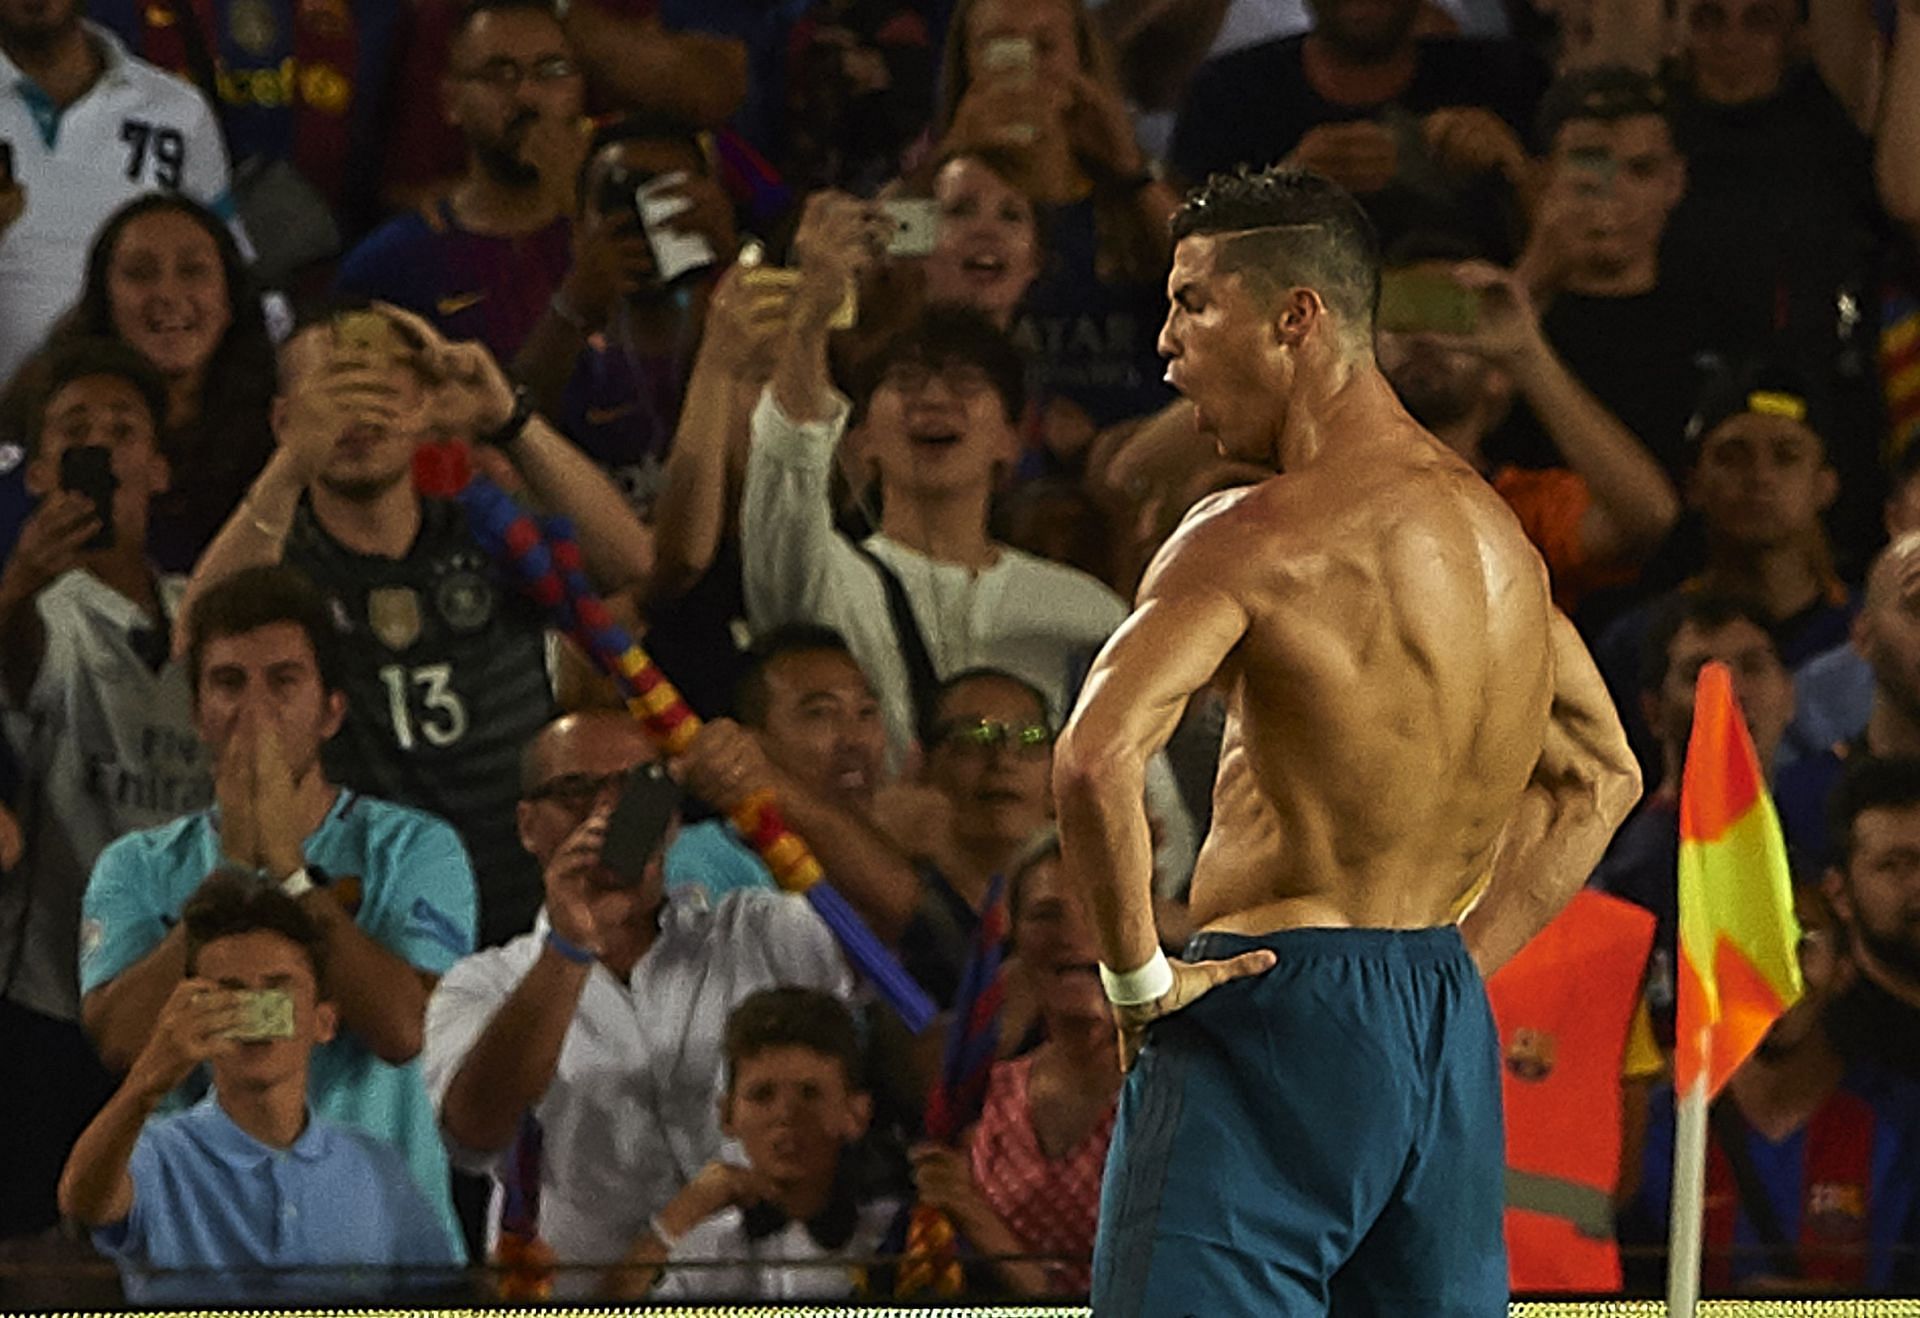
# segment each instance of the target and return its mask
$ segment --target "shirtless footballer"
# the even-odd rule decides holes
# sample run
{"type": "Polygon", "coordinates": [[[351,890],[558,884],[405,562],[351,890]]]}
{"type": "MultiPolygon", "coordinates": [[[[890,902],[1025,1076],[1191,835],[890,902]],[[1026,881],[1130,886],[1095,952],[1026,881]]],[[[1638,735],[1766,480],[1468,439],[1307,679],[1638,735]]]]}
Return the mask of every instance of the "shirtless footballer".
{"type": "Polygon", "coordinates": [[[1404,412],[1374,362],[1377,245],[1353,199],[1318,175],[1277,169],[1213,179],[1179,211],[1162,355],[1222,456],[1275,469],[1275,478],[1200,503],[1148,569],[1134,614],[1102,651],[1057,751],[1055,781],[1067,872],[1091,897],[1129,1074],[1103,1190],[1092,1302],[1096,1315],[1377,1315],[1491,1318],[1506,1311],[1498,1044],[1482,980],[1541,929],[1582,884],[1640,791],[1639,775],[1605,690],[1576,632],[1551,606],[1545,567],[1495,491],[1404,412]],[[1191,886],[1196,936],[1180,961],[1161,955],[1152,918],[1142,765],[1172,731],[1190,694],[1217,681],[1231,702],[1211,825],[1191,886]]]}

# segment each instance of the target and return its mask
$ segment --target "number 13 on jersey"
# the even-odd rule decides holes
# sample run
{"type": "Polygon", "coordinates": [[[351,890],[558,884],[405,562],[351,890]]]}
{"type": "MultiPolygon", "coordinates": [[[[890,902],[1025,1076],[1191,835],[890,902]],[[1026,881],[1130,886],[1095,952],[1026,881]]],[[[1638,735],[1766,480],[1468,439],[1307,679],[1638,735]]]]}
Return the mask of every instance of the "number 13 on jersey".
{"type": "Polygon", "coordinates": [[[395,742],[402,751],[413,751],[422,739],[433,748],[445,748],[458,742],[470,728],[466,705],[451,685],[452,665],[443,663],[412,668],[396,664],[382,666],[379,674],[385,686],[395,742]]]}

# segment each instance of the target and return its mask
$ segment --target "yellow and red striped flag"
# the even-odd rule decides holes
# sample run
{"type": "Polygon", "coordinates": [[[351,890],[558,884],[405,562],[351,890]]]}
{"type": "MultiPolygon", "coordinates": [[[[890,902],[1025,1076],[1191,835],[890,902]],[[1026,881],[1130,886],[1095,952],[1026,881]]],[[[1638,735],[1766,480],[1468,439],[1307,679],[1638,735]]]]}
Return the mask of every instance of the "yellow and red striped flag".
{"type": "Polygon", "coordinates": [[[1704,1065],[1707,1098],[1712,1099],[1802,991],[1790,873],[1778,815],[1766,790],[1750,734],[1734,700],[1728,668],[1711,662],[1701,669],[1681,794],[1678,911],[1680,955],[1677,1012],[1676,1090],[1689,1094],[1704,1065]]]}

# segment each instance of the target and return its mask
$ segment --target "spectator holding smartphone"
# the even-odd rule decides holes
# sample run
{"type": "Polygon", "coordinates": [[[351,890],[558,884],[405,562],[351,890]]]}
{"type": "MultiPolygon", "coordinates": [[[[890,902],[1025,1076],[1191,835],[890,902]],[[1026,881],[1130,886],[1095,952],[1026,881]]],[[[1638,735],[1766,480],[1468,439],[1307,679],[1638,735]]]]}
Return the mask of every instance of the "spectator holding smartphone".
{"type": "Polygon", "coordinates": [[[555,1285],[558,1295],[585,1295],[651,1231],[654,1217],[721,1152],[725,1024],[736,1006],[760,990],[788,983],[848,996],[853,980],[830,933],[803,898],[782,892],[737,890],[713,905],[695,888],[666,889],[663,857],[677,834],[677,819],[653,836],[623,836],[609,848],[609,823],[635,772],[659,759],[644,730],[624,711],[592,711],[553,721],[526,748],[516,821],[522,842],[543,872],[546,902],[532,932],[462,961],[438,985],[427,1012],[426,1071],[445,1141],[459,1166],[496,1175],[524,1203],[540,1237],[567,1271],[555,1285]],[[539,1128],[538,1153],[523,1136],[530,1121],[539,1128]]]}
{"type": "Polygon", "coordinates": [[[398,1151],[379,1139],[318,1114],[309,1101],[309,1075],[317,1050],[335,1037],[340,1013],[328,988],[326,938],[296,899],[245,874],[217,873],[197,890],[182,912],[184,973],[166,996],[150,1035],[114,1096],[81,1137],[61,1177],[61,1208],[93,1231],[96,1245],[119,1262],[130,1302],[138,1304],[204,1302],[302,1303],[353,1296],[384,1297],[439,1280],[461,1261],[398,1151]],[[167,1097],[202,1063],[212,1070],[213,1091],[187,1112],[153,1118],[167,1097]]]}
{"type": "MultiPolygon", "coordinates": [[[[826,331],[849,286],[876,259],[891,225],[876,207],[834,193],[810,197],[796,242],[801,270],[777,367],[756,408],[741,517],[747,603],[757,629],[800,620],[833,627],[843,635],[878,696],[895,760],[933,719],[939,683],[981,665],[1002,668],[1033,684],[1046,704],[1045,723],[1063,717],[1084,662],[1123,620],[1124,604],[1111,590],[1086,574],[1021,553],[991,537],[988,516],[991,493],[1018,453],[1015,425],[1024,411],[1024,363],[1018,351],[979,312],[933,307],[864,364],[850,398],[836,389],[828,368],[826,331]],[[851,426],[877,467],[882,502],[880,531],[858,540],[835,529],[829,488],[837,447],[851,426]]],[[[1173,884],[1191,863],[1190,823],[1158,758],[1150,768],[1150,797],[1167,830],[1164,873],[1173,884]]]]}
{"type": "Polygon", "coordinates": [[[27,846],[0,894],[0,1083],[14,1100],[13,1119],[0,1124],[0,1161],[9,1168],[0,1236],[37,1232],[55,1222],[54,1188],[65,1152],[112,1087],[79,1026],[80,1002],[75,967],[82,938],[81,896],[96,858],[116,837],[204,805],[212,786],[207,761],[192,730],[188,679],[160,643],[179,599],[180,582],[161,578],[145,556],[148,508],[171,478],[156,437],[165,409],[165,384],[147,361],[123,343],[96,339],[71,342],[54,353],[29,409],[27,485],[40,502],[0,573],[0,693],[13,716],[25,787],[19,802],[27,846]]]}
{"type": "Polygon", "coordinates": [[[616,482],[644,523],[653,524],[669,449],[717,275],[732,261],[738,245],[731,204],[715,178],[698,134],[691,125],[664,117],[633,115],[602,126],[591,139],[579,179],[572,262],[512,364],[512,374],[530,388],[537,406],[616,482]]]}
{"type": "MultiPolygon", "coordinates": [[[[160,447],[174,470],[194,473],[156,497],[149,513],[148,552],[166,572],[187,573],[262,469],[272,450],[270,414],[276,375],[274,348],[256,287],[233,235],[213,211],[180,194],[154,193],[130,202],[107,219],[92,243],[80,298],[54,329],[50,346],[83,337],[109,336],[130,345],[158,369],[166,381],[166,410],[160,421],[160,447]]],[[[24,367],[16,388],[32,388],[32,374],[45,366],[37,358],[24,367]]]]}
{"type": "Polygon", "coordinates": [[[1239,49],[1201,66],[1188,85],[1174,131],[1171,164],[1182,178],[1198,185],[1211,173],[1283,162],[1324,174],[1361,198],[1388,242],[1414,227],[1472,225],[1476,238],[1501,256],[1512,195],[1522,183],[1526,163],[1521,141],[1546,82],[1546,72],[1521,46],[1501,40],[1422,34],[1420,0],[1309,0],[1312,30],[1239,49]]]}
{"type": "Polygon", "coordinates": [[[1047,258],[1012,326],[1012,337],[1037,363],[1039,393],[1060,410],[1057,425],[1077,438],[1054,446],[1074,467],[1093,430],[1158,409],[1171,399],[1154,344],[1164,304],[1162,284],[1169,247],[1167,223],[1177,200],[1137,143],[1111,56],[1081,0],[965,0],[955,7],[946,45],[942,103],[934,126],[939,158],[989,153],[1006,162],[1007,175],[1036,208],[1047,235],[1047,258]]]}
{"type": "Polygon", "coordinates": [[[543,421],[482,344],[450,344],[425,320],[384,304],[377,308],[345,306],[299,325],[282,351],[282,394],[275,404],[276,452],[194,571],[189,594],[198,594],[245,567],[286,562],[320,586],[336,628],[350,638],[340,679],[349,695],[341,734],[327,749],[328,772],[344,785],[437,814],[455,826],[474,861],[481,893],[481,942],[498,943],[529,927],[540,899],[538,877],[514,837],[511,814],[520,749],[554,711],[544,614],[494,570],[456,503],[421,498],[410,480],[415,446],[429,438],[453,435],[473,442],[497,471],[506,465],[546,509],[573,521],[589,575],[609,593],[640,583],[647,572],[647,536],[618,492],[594,464],[543,421]]]}
{"type": "Polygon", "coordinates": [[[1517,277],[1473,256],[1472,247],[1442,237],[1412,235],[1388,255],[1376,338],[1381,368],[1413,417],[1489,477],[1511,506],[1549,566],[1557,606],[1570,613],[1594,587],[1631,583],[1639,566],[1659,548],[1679,517],[1680,501],[1673,483],[1648,451],[1576,378],[1547,341],[1531,299],[1517,277]],[[1496,463],[1485,447],[1515,401],[1524,401],[1547,429],[1560,463],[1547,469],[1496,463]]]}

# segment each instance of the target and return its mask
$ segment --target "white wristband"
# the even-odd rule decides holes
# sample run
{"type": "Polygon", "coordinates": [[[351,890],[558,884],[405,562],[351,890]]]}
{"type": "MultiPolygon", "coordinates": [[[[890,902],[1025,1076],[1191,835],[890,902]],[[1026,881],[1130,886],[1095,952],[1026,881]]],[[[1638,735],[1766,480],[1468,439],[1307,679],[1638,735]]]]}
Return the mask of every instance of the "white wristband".
{"type": "Polygon", "coordinates": [[[1156,1002],[1173,987],[1174,977],[1170,964],[1163,950],[1156,948],[1152,957],[1143,965],[1131,971],[1117,974],[1102,963],[1099,967],[1100,978],[1107,997],[1115,1006],[1138,1006],[1156,1002]]]}
{"type": "Polygon", "coordinates": [[[288,896],[297,900],[318,886],[313,881],[306,867],[302,866],[280,881],[279,887],[288,896]]]}
{"type": "Polygon", "coordinates": [[[649,1221],[649,1227],[655,1237],[671,1251],[683,1237],[670,1232],[663,1224],[661,1214],[656,1212],[649,1221]]]}

